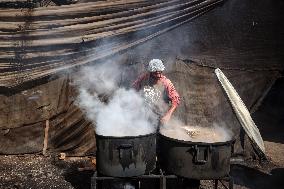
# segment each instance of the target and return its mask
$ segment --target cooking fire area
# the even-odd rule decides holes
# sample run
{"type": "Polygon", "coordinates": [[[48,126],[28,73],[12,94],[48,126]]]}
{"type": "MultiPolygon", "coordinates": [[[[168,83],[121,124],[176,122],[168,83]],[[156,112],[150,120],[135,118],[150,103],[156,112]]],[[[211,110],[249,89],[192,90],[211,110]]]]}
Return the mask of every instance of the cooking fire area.
{"type": "MultiPolygon", "coordinates": [[[[224,188],[231,189],[262,189],[270,188],[281,189],[283,185],[283,162],[279,159],[271,159],[275,155],[269,150],[267,154],[263,153],[261,144],[262,138],[256,132],[250,140],[259,159],[243,159],[241,155],[235,153],[234,145],[236,141],[231,131],[225,127],[215,124],[211,127],[203,127],[187,125],[174,118],[163,125],[152,124],[153,117],[149,117],[145,120],[141,120],[137,123],[127,121],[129,117],[144,117],[140,115],[153,115],[147,109],[139,108],[139,103],[144,104],[144,99],[136,91],[118,88],[110,99],[102,101],[101,96],[93,99],[102,111],[90,113],[97,119],[95,130],[96,152],[82,157],[74,157],[67,153],[55,153],[47,150],[45,156],[33,154],[0,156],[0,188],[22,189],[27,188],[55,188],[86,189],[174,189],[220,189],[224,188]],[[130,97],[136,102],[135,106],[136,113],[133,108],[133,103],[127,104],[130,97]],[[116,124],[119,130],[109,129],[116,124]],[[141,126],[131,131],[134,124],[141,126]],[[111,112],[117,111],[113,116],[109,116],[111,112]],[[123,117],[127,108],[127,118],[123,117]],[[122,98],[127,97],[127,102],[122,98]]],[[[230,101],[235,102],[240,100],[224,74],[219,70],[215,70],[220,82],[230,101]]],[[[267,113],[264,108],[259,113],[255,114],[255,120],[260,121],[267,113]]],[[[87,90],[80,89],[85,100],[88,95],[95,96],[87,90]]],[[[237,104],[235,110],[242,110],[245,115],[246,109],[237,104]]],[[[243,121],[243,129],[247,129],[248,121],[243,121]]],[[[91,101],[81,108],[87,108],[91,101]]],[[[242,115],[236,113],[242,122],[242,115]]],[[[267,101],[277,99],[275,96],[267,101]]],[[[254,131],[244,131],[250,134],[254,131]]],[[[270,103],[264,103],[265,107],[270,103]]],[[[265,135],[266,138],[273,135],[265,135]]],[[[245,118],[252,119],[250,116],[245,118]]]]}
{"type": "Polygon", "coordinates": [[[228,0],[99,0],[1,0],[0,6],[0,189],[284,189],[284,72],[283,59],[284,37],[281,25],[284,3],[279,0],[272,2],[268,0],[228,0]]]}
{"type": "MultiPolygon", "coordinates": [[[[44,156],[40,155],[27,154],[25,155],[18,155],[0,156],[0,189],[19,189],[32,188],[55,189],[91,189],[96,170],[94,162],[94,157],[65,157],[65,159],[60,159],[55,155],[44,156]]],[[[259,164],[259,161],[248,161],[244,164],[235,164],[230,166],[230,174],[234,181],[233,189],[262,189],[271,188],[280,189],[283,185],[283,169],[279,168],[279,165],[271,163],[265,163],[259,164]]],[[[124,177],[122,183],[120,179],[111,181],[109,180],[103,183],[98,183],[98,188],[102,186],[110,188],[111,185],[115,188],[139,187],[139,180],[140,182],[140,188],[156,189],[160,188],[161,179],[159,171],[157,172],[155,178],[141,178],[125,179],[124,177]]],[[[179,179],[175,176],[171,175],[167,175],[166,182],[166,187],[175,189],[178,188],[197,188],[198,182],[181,178],[179,179]]],[[[213,189],[215,182],[214,180],[200,180],[200,189],[213,189]]],[[[219,181],[218,188],[219,189],[225,188],[219,181]]],[[[225,180],[220,180],[228,187],[229,183],[225,180]]],[[[108,180],[111,176],[107,176],[108,180]]],[[[103,182],[101,179],[99,182],[103,182]]]]}

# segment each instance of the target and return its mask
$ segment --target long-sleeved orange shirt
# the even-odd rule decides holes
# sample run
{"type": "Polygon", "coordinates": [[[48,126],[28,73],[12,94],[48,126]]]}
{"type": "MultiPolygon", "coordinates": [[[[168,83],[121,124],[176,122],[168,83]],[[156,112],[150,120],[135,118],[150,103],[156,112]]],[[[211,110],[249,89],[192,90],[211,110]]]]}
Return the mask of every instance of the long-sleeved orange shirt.
{"type": "MultiPolygon", "coordinates": [[[[166,92],[167,90],[168,97],[173,105],[174,105],[178,106],[180,103],[180,97],[178,93],[174,87],[174,86],[171,81],[167,78],[163,74],[161,78],[159,78],[158,82],[161,82],[165,88],[166,92]]],[[[149,73],[146,73],[141,75],[133,82],[132,87],[136,89],[136,90],[140,90],[143,86],[142,85],[143,82],[148,81],[149,81],[150,75],[149,73]]]]}

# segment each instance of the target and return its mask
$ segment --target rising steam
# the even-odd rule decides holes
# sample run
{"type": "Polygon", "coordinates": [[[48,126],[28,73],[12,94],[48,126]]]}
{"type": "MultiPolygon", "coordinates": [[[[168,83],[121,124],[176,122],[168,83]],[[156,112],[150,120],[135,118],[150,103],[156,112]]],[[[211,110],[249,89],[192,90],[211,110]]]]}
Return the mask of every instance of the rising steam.
{"type": "Polygon", "coordinates": [[[119,83],[121,74],[119,67],[111,63],[102,65],[81,69],[80,76],[74,83],[77,86],[79,93],[77,100],[77,105],[84,111],[87,118],[93,122],[96,127],[96,133],[100,135],[109,136],[135,136],[148,134],[156,131],[158,117],[145,105],[145,101],[139,93],[132,89],[127,89],[124,87],[119,87],[119,83]],[[102,96],[107,98],[106,102],[102,102],[102,96]]]}
{"type": "Polygon", "coordinates": [[[181,122],[181,121],[175,119],[171,119],[164,127],[161,127],[160,132],[163,135],[172,138],[185,141],[200,142],[208,143],[223,142],[228,141],[232,139],[232,133],[230,130],[226,129],[226,127],[221,124],[213,123],[212,127],[206,127],[196,126],[186,125],[181,122]]]}

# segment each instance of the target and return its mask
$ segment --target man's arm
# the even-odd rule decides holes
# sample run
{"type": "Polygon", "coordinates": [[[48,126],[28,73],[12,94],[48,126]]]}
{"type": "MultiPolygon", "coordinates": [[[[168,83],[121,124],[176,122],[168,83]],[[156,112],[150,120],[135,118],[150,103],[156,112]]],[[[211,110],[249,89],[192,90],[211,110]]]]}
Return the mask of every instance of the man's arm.
{"type": "Polygon", "coordinates": [[[176,109],[180,103],[180,97],[173,85],[171,81],[169,79],[165,79],[163,82],[166,88],[169,98],[171,102],[171,106],[164,116],[162,117],[160,121],[164,124],[168,122],[170,119],[173,113],[176,109]]]}
{"type": "Polygon", "coordinates": [[[145,78],[146,80],[147,75],[148,77],[147,73],[141,75],[132,83],[132,87],[137,90],[137,91],[141,89],[141,83],[145,78]]]}
{"type": "Polygon", "coordinates": [[[168,122],[171,118],[172,114],[175,110],[177,107],[177,105],[173,104],[167,112],[161,119],[162,120],[160,120],[162,124],[164,124],[168,122]]]}

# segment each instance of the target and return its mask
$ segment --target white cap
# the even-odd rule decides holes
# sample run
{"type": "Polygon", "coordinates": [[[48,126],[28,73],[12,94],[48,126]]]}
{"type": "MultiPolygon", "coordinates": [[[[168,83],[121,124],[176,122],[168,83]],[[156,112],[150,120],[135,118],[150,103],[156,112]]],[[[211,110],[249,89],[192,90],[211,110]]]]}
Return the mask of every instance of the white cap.
{"type": "Polygon", "coordinates": [[[165,67],[163,64],[163,62],[159,59],[152,59],[149,63],[148,67],[148,71],[150,72],[163,71],[164,71],[165,67]]]}

